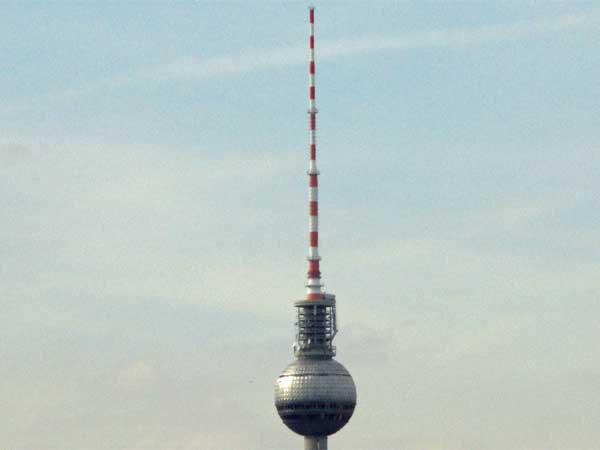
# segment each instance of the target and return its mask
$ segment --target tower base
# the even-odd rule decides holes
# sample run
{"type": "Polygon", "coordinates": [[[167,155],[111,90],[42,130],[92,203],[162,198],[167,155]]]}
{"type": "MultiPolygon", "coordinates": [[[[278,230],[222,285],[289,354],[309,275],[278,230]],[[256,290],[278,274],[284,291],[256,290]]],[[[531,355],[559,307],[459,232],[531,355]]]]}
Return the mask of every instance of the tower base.
{"type": "Polygon", "coordinates": [[[304,436],[304,450],[327,450],[327,436],[316,437],[310,436],[304,436]]]}

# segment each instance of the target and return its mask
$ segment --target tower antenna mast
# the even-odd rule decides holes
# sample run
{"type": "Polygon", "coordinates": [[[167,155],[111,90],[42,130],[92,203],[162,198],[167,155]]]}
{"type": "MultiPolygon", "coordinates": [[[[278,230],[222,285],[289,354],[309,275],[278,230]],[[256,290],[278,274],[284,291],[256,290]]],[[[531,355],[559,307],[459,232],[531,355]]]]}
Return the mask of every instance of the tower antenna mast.
{"type": "Polygon", "coordinates": [[[318,111],[316,107],[315,68],[314,7],[309,7],[309,106],[308,110],[309,118],[309,139],[310,159],[308,172],[309,182],[309,247],[308,254],[307,293],[306,300],[319,299],[323,297],[320,268],[320,259],[318,247],[318,178],[319,172],[317,168],[316,157],[316,115],[318,111]]]}

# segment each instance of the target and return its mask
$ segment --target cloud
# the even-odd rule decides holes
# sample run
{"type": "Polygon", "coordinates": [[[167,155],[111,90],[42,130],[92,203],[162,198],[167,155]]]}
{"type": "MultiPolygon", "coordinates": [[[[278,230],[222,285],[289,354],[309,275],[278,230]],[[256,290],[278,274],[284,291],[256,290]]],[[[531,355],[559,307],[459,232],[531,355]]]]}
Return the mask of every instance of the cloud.
{"type": "MultiPolygon", "coordinates": [[[[273,216],[269,210],[277,199],[267,196],[271,187],[261,182],[265,178],[282,178],[295,169],[289,162],[289,153],[281,152],[267,157],[259,152],[210,157],[205,153],[176,155],[169,149],[157,147],[110,145],[70,142],[31,146],[30,156],[20,158],[20,166],[4,165],[0,168],[3,209],[0,215],[4,224],[0,247],[4,258],[13,262],[3,271],[5,296],[15,300],[11,308],[27,308],[15,299],[26,298],[38,301],[75,290],[82,296],[129,299],[140,298],[173,300],[195,303],[221,303],[227,308],[250,308],[247,297],[250,292],[274,295],[271,277],[282,270],[276,258],[259,261],[265,251],[284,237],[282,233],[272,232],[273,239],[266,243],[252,239],[253,229],[286,229],[274,223],[289,218],[273,216]]],[[[61,323],[70,323],[70,313],[52,312],[52,307],[44,302],[40,307],[61,323]]]]}
{"type": "Polygon", "coordinates": [[[152,388],[156,383],[158,379],[158,376],[156,368],[151,362],[140,360],[131,363],[119,371],[116,376],[115,382],[117,387],[127,390],[143,390],[152,388]]]}
{"type": "MultiPolygon", "coordinates": [[[[299,176],[285,152],[221,154],[181,152],[174,148],[71,141],[37,145],[26,141],[15,148],[29,148],[16,165],[0,165],[0,199],[7,207],[0,212],[4,233],[1,237],[4,329],[0,350],[6,359],[0,396],[12,413],[0,432],[14,447],[169,447],[290,448],[299,441],[282,426],[271,404],[272,380],[291,358],[294,292],[301,296],[303,279],[304,225],[297,224],[306,198],[271,188],[279,180],[299,176]],[[281,214],[278,201],[290,202],[284,207],[299,214],[281,214]]],[[[565,422],[570,428],[560,434],[562,446],[590,446],[595,438],[573,427],[582,415],[597,423],[598,411],[594,403],[573,402],[571,372],[594,376],[598,350],[580,343],[598,341],[598,261],[567,261],[542,252],[522,253],[495,241],[499,233],[514,238],[566,211],[575,202],[568,188],[562,196],[553,190],[544,202],[524,193],[482,207],[480,212],[443,212],[433,219],[427,216],[377,217],[393,231],[411,219],[419,228],[409,236],[396,232],[369,233],[366,240],[355,239],[367,228],[356,227],[354,212],[365,209],[344,207],[349,216],[328,218],[336,227],[325,256],[325,280],[338,296],[341,331],[337,339],[340,361],[349,368],[359,387],[359,407],[348,431],[335,436],[339,448],[435,445],[466,448],[474,444],[506,448],[516,445],[541,448],[553,441],[532,432],[565,422]],[[493,244],[485,249],[472,243],[474,236],[493,244]],[[372,436],[355,430],[378,430],[372,436]]],[[[562,173],[561,189],[581,172],[576,164],[566,173],[563,167],[546,166],[537,176],[544,179],[562,173]]],[[[559,227],[544,238],[547,246],[560,241],[568,251],[572,243],[559,227]]],[[[387,209],[394,202],[391,191],[379,194],[387,209]]],[[[585,384],[575,384],[591,393],[597,382],[585,384]]],[[[590,238],[598,235],[592,224],[590,238]]]]}
{"type": "Polygon", "coordinates": [[[22,160],[26,158],[30,155],[30,148],[24,145],[15,143],[8,143],[0,145],[0,161],[7,164],[11,163],[15,163],[22,160]]]}
{"type": "Polygon", "coordinates": [[[549,34],[564,32],[569,30],[588,27],[598,23],[600,19],[600,10],[594,9],[587,12],[542,19],[522,21],[512,23],[448,29],[409,33],[402,35],[385,35],[365,36],[353,39],[345,39],[334,42],[326,42],[319,48],[319,57],[326,59],[371,52],[391,50],[409,50],[423,48],[460,48],[471,45],[479,45],[530,39],[549,34]]]}
{"type": "MultiPolygon", "coordinates": [[[[398,35],[368,35],[360,37],[318,42],[318,60],[333,60],[345,57],[385,51],[404,51],[429,48],[446,48],[459,49],[465,47],[530,39],[587,28],[598,24],[600,20],[600,10],[596,8],[578,13],[511,23],[407,33],[398,35]]],[[[75,100],[99,92],[125,88],[142,83],[187,82],[201,82],[212,78],[242,75],[246,73],[277,69],[306,63],[306,47],[298,45],[267,49],[246,49],[236,54],[204,58],[193,56],[183,56],[166,63],[142,67],[127,73],[94,81],[36,99],[36,104],[75,100]]],[[[4,114],[10,114],[18,109],[4,106],[0,111],[4,114]]]]}
{"type": "MultiPolygon", "coordinates": [[[[319,42],[318,53],[319,59],[326,60],[355,55],[383,51],[409,50],[423,48],[461,48],[465,46],[529,39],[548,34],[563,32],[568,30],[587,27],[598,23],[600,19],[600,10],[594,10],[551,18],[466,28],[446,29],[397,35],[378,35],[319,42]]],[[[143,68],[129,75],[114,78],[111,83],[115,88],[142,81],[169,81],[190,80],[199,81],[215,77],[225,76],[302,64],[306,63],[305,46],[290,46],[265,50],[249,49],[238,54],[204,59],[193,57],[184,57],[165,64],[143,68]]]]}

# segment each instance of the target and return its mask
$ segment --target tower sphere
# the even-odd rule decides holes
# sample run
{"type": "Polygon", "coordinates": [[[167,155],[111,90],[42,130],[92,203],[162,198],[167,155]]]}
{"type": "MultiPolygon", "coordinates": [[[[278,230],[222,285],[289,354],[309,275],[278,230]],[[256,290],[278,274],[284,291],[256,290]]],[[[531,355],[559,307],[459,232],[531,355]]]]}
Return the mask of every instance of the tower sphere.
{"type": "Polygon", "coordinates": [[[349,420],[353,413],[356,403],[356,388],[352,377],[342,364],[332,359],[299,358],[285,368],[275,382],[275,405],[279,415],[287,427],[297,433],[304,436],[327,436],[339,431],[349,420]]]}

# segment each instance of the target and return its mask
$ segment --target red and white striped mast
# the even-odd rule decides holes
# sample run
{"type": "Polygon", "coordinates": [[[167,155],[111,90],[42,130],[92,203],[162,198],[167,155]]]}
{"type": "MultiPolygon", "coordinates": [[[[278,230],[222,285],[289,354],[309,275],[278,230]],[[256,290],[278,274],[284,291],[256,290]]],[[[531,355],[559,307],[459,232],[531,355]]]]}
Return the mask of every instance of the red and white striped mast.
{"type": "Polygon", "coordinates": [[[307,289],[307,300],[318,300],[323,298],[323,286],[321,282],[320,263],[320,258],[318,250],[318,173],[316,162],[316,115],[318,111],[315,104],[315,65],[314,42],[314,7],[309,7],[309,25],[310,29],[309,46],[309,107],[308,111],[309,117],[309,137],[310,159],[308,172],[309,180],[309,236],[308,265],[307,281],[306,285],[307,289]]]}

